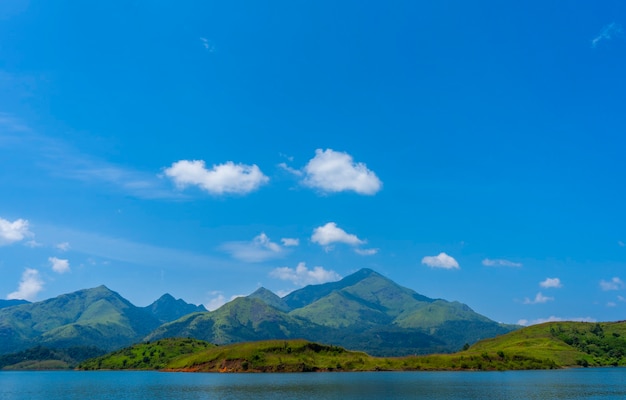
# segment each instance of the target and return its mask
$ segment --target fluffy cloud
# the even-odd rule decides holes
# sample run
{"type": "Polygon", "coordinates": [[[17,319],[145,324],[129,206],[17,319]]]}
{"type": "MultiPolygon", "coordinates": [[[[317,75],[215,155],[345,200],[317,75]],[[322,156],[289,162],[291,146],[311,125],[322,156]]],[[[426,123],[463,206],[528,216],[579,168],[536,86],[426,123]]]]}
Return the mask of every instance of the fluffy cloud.
{"type": "Polygon", "coordinates": [[[246,194],[257,189],[262,185],[268,182],[269,178],[262,173],[258,166],[254,165],[235,164],[230,161],[223,164],[215,165],[209,171],[205,166],[205,162],[201,160],[182,160],[172,164],[172,166],[164,170],[165,175],[172,179],[179,188],[184,188],[191,185],[196,186],[212,194],[218,195],[225,194],[246,194]]]}
{"type": "Polygon", "coordinates": [[[522,264],[503,259],[490,259],[486,258],[482,261],[482,265],[492,267],[522,267],[522,264]]]}
{"type": "Polygon", "coordinates": [[[27,220],[22,219],[18,219],[12,222],[4,219],[0,218],[0,246],[14,243],[23,240],[24,238],[33,236],[28,227],[29,224],[27,220]]]}
{"type": "Polygon", "coordinates": [[[618,277],[614,277],[609,281],[601,280],[600,282],[600,286],[603,291],[608,291],[619,290],[623,288],[624,288],[624,282],[618,277]]]}
{"type": "Polygon", "coordinates": [[[282,255],[283,249],[279,244],[272,242],[268,236],[264,233],[261,233],[249,242],[241,241],[229,242],[222,245],[221,248],[232,255],[233,257],[242,261],[251,262],[259,262],[278,257],[282,255]]]}
{"type": "Polygon", "coordinates": [[[559,278],[546,278],[545,280],[539,283],[540,286],[544,288],[558,288],[562,287],[562,284],[559,278]]]}
{"type": "Polygon", "coordinates": [[[372,195],[378,192],[382,188],[382,183],[373,171],[369,170],[364,163],[354,163],[352,156],[343,152],[337,152],[330,149],[325,150],[317,149],[315,157],[311,159],[304,168],[305,177],[303,182],[307,186],[321,190],[325,192],[332,192],[353,191],[360,194],[372,195]]]}
{"type": "Polygon", "coordinates": [[[337,226],[335,222],[330,222],[322,226],[315,228],[311,238],[312,242],[316,243],[323,246],[328,246],[334,243],[342,243],[354,246],[366,243],[353,234],[349,234],[345,231],[337,226]]]}
{"type": "Polygon", "coordinates": [[[69,262],[67,259],[61,259],[54,257],[49,257],[48,260],[51,264],[53,271],[62,274],[70,271],[70,267],[69,262]]]}
{"type": "Polygon", "coordinates": [[[7,295],[7,299],[22,299],[26,300],[31,301],[35,300],[37,294],[42,290],[44,285],[43,281],[40,277],[39,271],[33,269],[27,268],[23,273],[17,291],[11,293],[7,295]]]}
{"type": "Polygon", "coordinates": [[[549,301],[553,301],[555,299],[552,297],[545,296],[540,292],[538,292],[533,300],[529,299],[530,298],[525,298],[523,302],[525,304],[541,304],[545,303],[549,301]]]}
{"type": "Polygon", "coordinates": [[[294,247],[299,246],[299,239],[295,238],[282,238],[281,241],[284,247],[294,247]]]}
{"type": "Polygon", "coordinates": [[[287,267],[276,268],[270,272],[270,276],[278,279],[292,282],[293,284],[302,286],[312,284],[319,284],[327,282],[336,281],[341,279],[341,276],[331,270],[327,270],[320,266],[317,266],[309,270],[304,262],[300,262],[295,269],[287,267]]]}
{"type": "Polygon", "coordinates": [[[435,256],[429,256],[423,257],[421,262],[426,265],[432,268],[453,269],[459,269],[460,267],[457,261],[452,257],[443,252],[442,251],[439,255],[435,256]]]}

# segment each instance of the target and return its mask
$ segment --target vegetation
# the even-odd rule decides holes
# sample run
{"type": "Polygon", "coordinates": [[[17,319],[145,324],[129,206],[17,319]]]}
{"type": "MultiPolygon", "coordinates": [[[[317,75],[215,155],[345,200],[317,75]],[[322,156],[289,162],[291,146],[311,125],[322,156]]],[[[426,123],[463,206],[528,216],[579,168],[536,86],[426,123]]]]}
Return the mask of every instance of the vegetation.
{"type": "Polygon", "coordinates": [[[166,368],[172,360],[179,356],[198,353],[215,346],[206,342],[194,339],[187,338],[185,339],[164,339],[153,342],[147,342],[128,347],[103,356],[87,360],[79,364],[77,368],[84,370],[98,370],[102,369],[111,370],[122,370],[126,369],[141,370],[157,370],[166,368]]]}
{"type": "MultiPolygon", "coordinates": [[[[141,350],[145,353],[153,351],[160,342],[140,345],[83,363],[79,367],[84,369],[121,367],[131,369],[155,368],[170,371],[217,372],[296,372],[319,371],[436,370],[505,370],[550,369],[569,367],[606,366],[626,366],[626,322],[605,323],[555,322],[528,327],[491,339],[481,341],[472,346],[466,345],[462,351],[452,354],[436,354],[419,356],[391,357],[373,357],[365,353],[349,351],[337,346],[319,344],[303,340],[275,340],[241,343],[222,346],[193,347],[185,354],[172,354],[167,362],[130,365],[128,361],[124,365],[120,354],[133,353],[137,359],[141,350]]],[[[180,346],[182,342],[191,339],[171,339],[170,347],[180,346]]]]}
{"type": "Polygon", "coordinates": [[[50,349],[42,346],[38,346],[33,348],[16,353],[0,356],[0,370],[39,370],[62,369],[70,369],[76,367],[78,363],[87,359],[99,356],[105,353],[103,350],[93,347],[73,347],[65,349],[50,349]]]}
{"type": "Polygon", "coordinates": [[[447,353],[459,350],[465,343],[474,343],[481,339],[506,333],[519,327],[499,324],[475,312],[469,306],[456,302],[431,299],[398,285],[370,269],[363,269],[339,281],[318,285],[311,285],[293,292],[281,299],[263,287],[248,297],[238,298],[211,313],[196,313],[159,327],[145,339],[152,340],[168,337],[192,337],[221,345],[250,341],[302,338],[315,342],[330,343],[350,349],[363,351],[376,356],[400,356],[412,354],[447,353]]]}

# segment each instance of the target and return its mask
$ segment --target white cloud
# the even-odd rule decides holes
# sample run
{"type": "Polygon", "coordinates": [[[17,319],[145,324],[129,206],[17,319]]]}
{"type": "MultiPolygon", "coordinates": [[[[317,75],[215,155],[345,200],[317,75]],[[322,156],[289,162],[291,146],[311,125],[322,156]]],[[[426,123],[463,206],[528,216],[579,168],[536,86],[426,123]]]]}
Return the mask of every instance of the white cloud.
{"type": "Polygon", "coordinates": [[[263,174],[257,165],[235,164],[231,161],[221,164],[213,166],[211,170],[205,169],[205,162],[201,160],[181,160],[172,164],[172,166],[164,170],[165,175],[172,179],[179,188],[184,188],[191,185],[196,186],[214,195],[231,194],[246,194],[256,190],[261,186],[269,181],[269,178],[263,174]]]}
{"type": "Polygon", "coordinates": [[[235,295],[231,296],[228,300],[221,291],[213,291],[208,294],[213,297],[203,306],[209,311],[213,311],[219,308],[228,302],[233,300],[239,297],[245,297],[242,295],[235,295]]]}
{"type": "Polygon", "coordinates": [[[540,286],[544,288],[561,288],[562,284],[559,278],[546,278],[545,280],[539,283],[540,286]]]}
{"type": "Polygon", "coordinates": [[[608,291],[619,290],[623,288],[624,288],[624,282],[618,277],[614,277],[609,281],[601,280],[600,282],[600,286],[603,291],[608,291]]]}
{"type": "Polygon", "coordinates": [[[492,267],[522,267],[522,263],[513,262],[508,260],[502,259],[490,259],[486,258],[482,261],[482,265],[492,267]]]}
{"type": "Polygon", "coordinates": [[[49,257],[48,260],[51,264],[53,271],[62,274],[70,271],[70,267],[69,262],[67,259],[60,259],[56,257],[49,257]]]}
{"type": "Polygon", "coordinates": [[[27,220],[22,219],[18,219],[12,222],[4,219],[0,218],[0,246],[7,245],[20,241],[24,239],[33,235],[29,230],[29,224],[27,220]]]}
{"type": "Polygon", "coordinates": [[[300,241],[296,238],[282,238],[281,241],[284,247],[294,247],[299,246],[300,241]]]}
{"type": "Polygon", "coordinates": [[[549,301],[553,301],[555,299],[552,297],[545,296],[540,292],[538,292],[533,300],[526,298],[524,299],[523,304],[541,304],[545,303],[549,301]]]}
{"type": "Polygon", "coordinates": [[[229,242],[222,245],[221,248],[231,254],[235,258],[247,262],[259,262],[282,256],[283,248],[276,243],[272,242],[264,232],[255,237],[250,242],[240,241],[229,242]]]}
{"type": "Polygon", "coordinates": [[[382,183],[373,171],[369,170],[364,163],[354,163],[352,156],[343,152],[337,152],[330,149],[325,150],[317,149],[315,157],[308,162],[304,169],[305,177],[303,183],[308,186],[314,188],[327,192],[353,191],[360,194],[372,195],[378,192],[382,188],[382,183]]]}
{"type": "Polygon", "coordinates": [[[432,268],[453,269],[459,269],[460,267],[457,261],[452,257],[443,252],[442,251],[439,255],[435,256],[429,256],[423,257],[421,262],[426,265],[432,268]]]}
{"type": "Polygon", "coordinates": [[[358,248],[354,250],[357,254],[364,256],[369,256],[377,254],[379,252],[379,248],[361,249],[358,248]]]}
{"type": "Polygon", "coordinates": [[[551,316],[547,318],[541,318],[530,321],[526,319],[521,319],[516,323],[519,325],[527,326],[540,324],[548,322],[559,322],[563,321],[584,322],[596,322],[596,319],[589,317],[584,317],[564,318],[555,316],[551,316]]]}
{"type": "Polygon", "coordinates": [[[70,245],[69,242],[61,242],[63,243],[59,243],[55,246],[58,250],[63,251],[67,251],[70,249],[70,245]]]}
{"type": "Polygon", "coordinates": [[[44,283],[40,276],[38,271],[34,269],[26,268],[22,275],[17,291],[11,293],[7,295],[7,299],[22,299],[26,300],[31,301],[35,300],[36,296],[43,288],[44,283]]]}
{"type": "Polygon", "coordinates": [[[621,25],[616,23],[612,23],[603,27],[601,31],[591,42],[592,48],[596,47],[603,41],[607,41],[613,39],[617,37],[622,37],[624,33],[623,29],[621,25]]]}
{"type": "Polygon", "coordinates": [[[334,243],[342,243],[354,246],[366,243],[353,234],[349,234],[345,231],[337,226],[335,222],[330,222],[322,226],[315,228],[311,238],[312,242],[316,243],[322,246],[328,246],[334,243]]]}
{"type": "Polygon", "coordinates": [[[282,280],[290,281],[294,284],[302,286],[312,284],[319,284],[327,282],[336,281],[341,279],[341,276],[334,271],[325,269],[321,266],[317,266],[309,270],[304,262],[300,262],[295,269],[287,267],[276,268],[270,272],[270,276],[282,280]]]}
{"type": "Polygon", "coordinates": [[[213,297],[205,304],[205,308],[209,311],[213,311],[217,309],[226,303],[226,299],[224,295],[220,292],[212,292],[210,293],[213,297]]]}

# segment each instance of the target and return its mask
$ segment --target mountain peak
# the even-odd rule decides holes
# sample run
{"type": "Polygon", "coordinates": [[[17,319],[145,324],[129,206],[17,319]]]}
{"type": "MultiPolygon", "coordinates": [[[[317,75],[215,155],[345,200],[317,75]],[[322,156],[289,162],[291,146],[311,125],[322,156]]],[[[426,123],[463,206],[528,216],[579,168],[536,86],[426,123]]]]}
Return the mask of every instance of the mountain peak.
{"type": "Polygon", "coordinates": [[[158,299],[148,306],[143,308],[146,310],[158,319],[161,323],[173,321],[185,315],[196,312],[203,312],[208,311],[202,305],[198,306],[188,303],[181,299],[176,299],[167,292],[158,299]]]}
{"type": "Polygon", "coordinates": [[[326,283],[318,285],[309,285],[301,289],[292,292],[283,298],[287,305],[292,309],[299,308],[311,303],[331,293],[336,290],[340,290],[354,285],[369,278],[381,278],[387,280],[388,279],[371,269],[367,268],[362,268],[354,273],[345,277],[339,281],[326,283]]]}
{"type": "Polygon", "coordinates": [[[246,297],[254,299],[258,299],[275,308],[281,311],[289,311],[290,309],[287,303],[281,298],[277,295],[271,291],[263,287],[259,287],[255,292],[246,297]]]}

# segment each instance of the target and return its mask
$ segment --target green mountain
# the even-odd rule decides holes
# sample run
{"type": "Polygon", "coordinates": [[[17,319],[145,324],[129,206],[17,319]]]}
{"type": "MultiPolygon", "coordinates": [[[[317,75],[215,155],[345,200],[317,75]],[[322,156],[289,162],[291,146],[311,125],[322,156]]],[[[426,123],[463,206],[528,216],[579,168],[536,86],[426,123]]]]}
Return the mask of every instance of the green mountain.
{"type": "Polygon", "coordinates": [[[330,343],[351,349],[365,351],[374,355],[399,355],[450,352],[460,349],[466,343],[474,343],[481,339],[509,332],[517,327],[501,325],[477,313],[462,303],[431,299],[401,286],[369,269],[363,269],[339,281],[318,285],[310,285],[281,298],[262,288],[246,298],[239,298],[212,312],[193,314],[160,327],[146,338],[152,340],[168,337],[192,337],[218,344],[274,339],[301,338],[317,342],[330,343]]]}
{"type": "Polygon", "coordinates": [[[205,307],[201,305],[199,306],[187,303],[181,299],[176,299],[169,294],[165,294],[148,306],[143,308],[155,317],[162,323],[173,321],[185,315],[197,312],[207,311],[205,307]]]}
{"type": "Polygon", "coordinates": [[[247,297],[252,298],[260,299],[267,304],[279,310],[287,313],[290,309],[289,305],[280,297],[269,290],[263,287],[261,287],[247,297]]]}
{"type": "Polygon", "coordinates": [[[178,320],[163,325],[145,338],[151,341],[169,337],[191,337],[217,344],[225,344],[238,342],[297,337],[306,337],[310,331],[319,331],[323,328],[304,320],[297,319],[256,297],[239,297],[212,312],[196,313],[184,317],[178,320]]]}
{"type": "Polygon", "coordinates": [[[26,304],[0,309],[0,354],[18,351],[39,345],[50,347],[65,348],[75,346],[93,346],[108,350],[122,347],[138,341],[160,324],[156,318],[144,310],[133,305],[127,300],[104,286],[83,290],[40,302],[26,304]]]}

